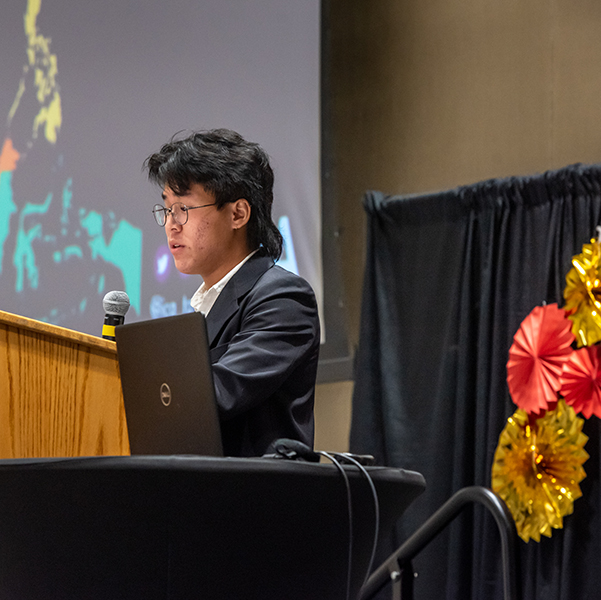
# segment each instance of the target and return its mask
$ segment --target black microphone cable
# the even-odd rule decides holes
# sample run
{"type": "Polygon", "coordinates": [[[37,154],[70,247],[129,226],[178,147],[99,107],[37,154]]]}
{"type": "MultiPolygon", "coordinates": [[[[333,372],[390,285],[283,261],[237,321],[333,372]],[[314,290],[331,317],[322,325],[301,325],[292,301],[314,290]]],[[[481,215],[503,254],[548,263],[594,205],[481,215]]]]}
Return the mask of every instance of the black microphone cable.
{"type": "Polygon", "coordinates": [[[316,453],[330,460],[334,464],[341,474],[345,483],[347,499],[348,522],[349,528],[349,541],[348,552],[347,577],[346,600],[350,600],[351,577],[352,569],[353,534],[353,517],[351,491],[348,476],[339,460],[334,455],[324,451],[316,451],[316,453]]]}
{"type": "Polygon", "coordinates": [[[331,453],[343,462],[349,461],[359,469],[369,484],[374,505],[374,531],[371,555],[362,585],[362,588],[367,581],[372,570],[378,542],[380,523],[380,519],[379,498],[372,478],[365,468],[352,454],[346,453],[331,453]]]}
{"type": "Polygon", "coordinates": [[[369,483],[374,505],[374,531],[371,555],[362,586],[364,586],[371,572],[373,565],[377,548],[380,523],[379,501],[374,482],[362,463],[367,464],[373,464],[373,457],[367,455],[363,456],[346,453],[315,451],[303,443],[296,440],[281,439],[274,442],[275,458],[285,458],[291,460],[306,460],[310,462],[318,462],[321,456],[327,458],[338,470],[342,476],[345,485],[347,501],[348,527],[349,543],[348,547],[346,600],[350,600],[350,596],[352,573],[353,543],[354,536],[352,498],[351,488],[348,476],[344,468],[343,463],[355,465],[369,483]]]}

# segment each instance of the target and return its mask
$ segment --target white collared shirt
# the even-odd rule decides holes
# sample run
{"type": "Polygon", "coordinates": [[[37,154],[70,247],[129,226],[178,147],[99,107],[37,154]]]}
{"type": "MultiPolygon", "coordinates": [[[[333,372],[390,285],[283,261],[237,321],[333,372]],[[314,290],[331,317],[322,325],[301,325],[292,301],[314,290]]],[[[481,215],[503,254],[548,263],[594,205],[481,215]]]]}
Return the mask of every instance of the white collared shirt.
{"type": "Polygon", "coordinates": [[[247,256],[224,276],[223,278],[208,289],[206,287],[204,281],[192,297],[190,303],[195,312],[201,312],[206,316],[209,312],[220,294],[230,280],[235,274],[258,250],[257,248],[247,256]]]}

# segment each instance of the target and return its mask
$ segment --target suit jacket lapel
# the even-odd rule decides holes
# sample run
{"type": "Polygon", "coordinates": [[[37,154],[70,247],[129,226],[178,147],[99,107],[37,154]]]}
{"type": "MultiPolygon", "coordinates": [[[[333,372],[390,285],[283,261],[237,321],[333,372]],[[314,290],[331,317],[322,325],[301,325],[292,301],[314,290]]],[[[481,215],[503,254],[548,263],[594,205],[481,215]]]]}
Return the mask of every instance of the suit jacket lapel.
{"type": "Polygon", "coordinates": [[[221,330],[223,326],[238,309],[239,305],[239,299],[245,295],[265,272],[275,264],[271,257],[264,256],[259,252],[246,262],[227,284],[220,294],[206,318],[209,346],[212,347],[216,336],[221,330]]]}

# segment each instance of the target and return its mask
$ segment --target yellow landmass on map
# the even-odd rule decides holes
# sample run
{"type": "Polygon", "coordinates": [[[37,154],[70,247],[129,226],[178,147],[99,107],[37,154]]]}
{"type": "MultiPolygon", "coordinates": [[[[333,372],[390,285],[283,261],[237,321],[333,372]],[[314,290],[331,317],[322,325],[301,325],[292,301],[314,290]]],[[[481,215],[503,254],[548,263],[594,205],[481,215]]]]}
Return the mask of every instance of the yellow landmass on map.
{"type": "Polygon", "coordinates": [[[36,21],[41,8],[41,0],[29,0],[26,12],[24,19],[25,31],[28,37],[35,35],[37,30],[36,21]]]}
{"type": "Polygon", "coordinates": [[[47,107],[43,107],[35,118],[34,121],[34,132],[37,136],[37,129],[43,124],[45,124],[45,136],[48,141],[54,144],[57,140],[57,130],[61,128],[62,118],[60,96],[56,91],[53,98],[53,99],[47,107]]]}
{"type": "MultiPolygon", "coordinates": [[[[41,0],[28,0],[27,7],[24,17],[24,28],[28,42],[27,55],[28,63],[24,69],[26,75],[33,70],[33,81],[36,88],[36,96],[38,101],[42,106],[34,119],[33,128],[33,137],[37,139],[39,128],[43,125],[45,138],[52,144],[56,143],[58,131],[62,124],[61,98],[56,78],[58,72],[56,55],[50,52],[50,39],[38,33],[37,18],[41,9],[41,0]]],[[[25,90],[25,74],[20,82],[18,91],[9,114],[9,125],[18,107],[25,90]]]]}

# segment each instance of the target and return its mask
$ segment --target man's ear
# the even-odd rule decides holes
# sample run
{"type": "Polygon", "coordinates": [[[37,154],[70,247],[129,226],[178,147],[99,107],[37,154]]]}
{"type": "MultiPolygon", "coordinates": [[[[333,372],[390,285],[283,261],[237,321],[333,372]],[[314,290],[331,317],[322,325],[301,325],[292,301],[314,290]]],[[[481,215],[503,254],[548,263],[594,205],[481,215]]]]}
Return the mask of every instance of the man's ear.
{"type": "Polygon", "coordinates": [[[246,199],[242,198],[235,201],[232,205],[232,223],[234,229],[239,229],[245,226],[248,222],[250,218],[251,212],[251,207],[246,199]]]}

